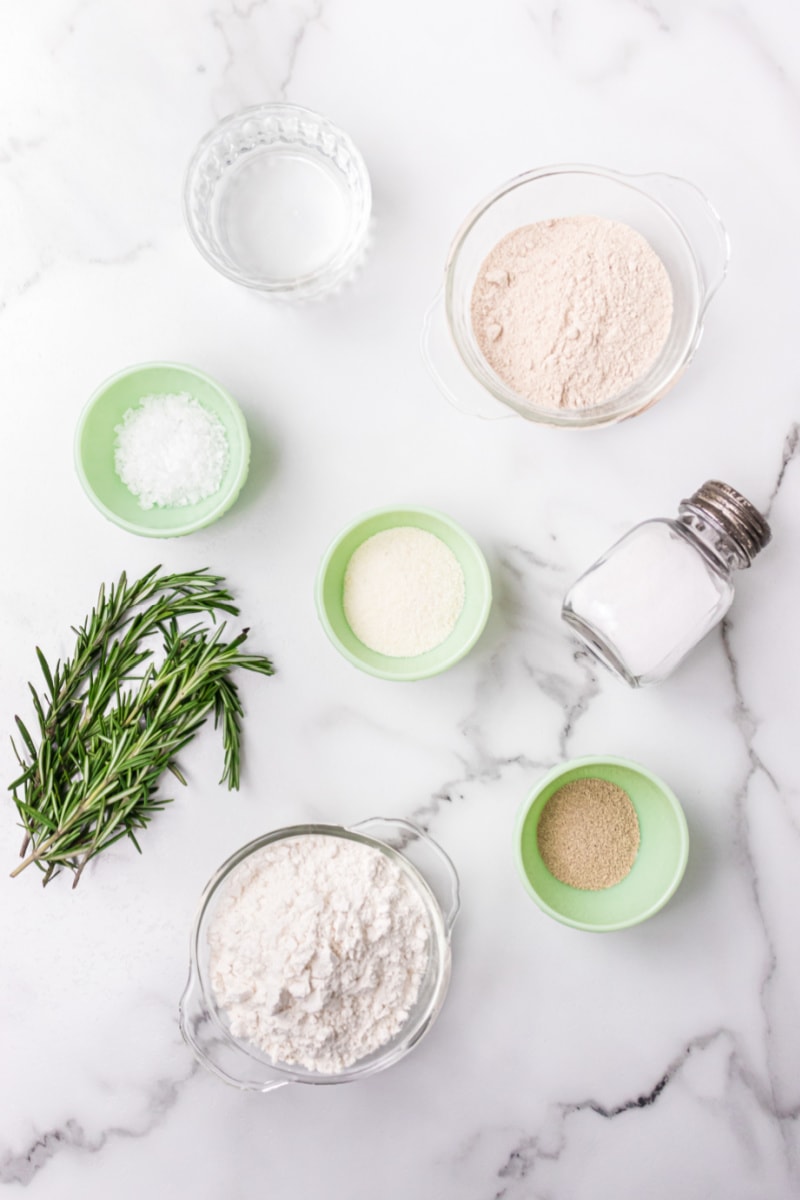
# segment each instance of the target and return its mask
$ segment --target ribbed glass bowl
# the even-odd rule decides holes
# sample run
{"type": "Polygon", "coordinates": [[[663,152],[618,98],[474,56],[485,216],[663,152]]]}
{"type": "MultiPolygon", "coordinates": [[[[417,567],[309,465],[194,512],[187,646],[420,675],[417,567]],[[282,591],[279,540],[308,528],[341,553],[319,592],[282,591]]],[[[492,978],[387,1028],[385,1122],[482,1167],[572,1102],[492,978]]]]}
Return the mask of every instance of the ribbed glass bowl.
{"type": "Polygon", "coordinates": [[[184,214],[189,234],[205,260],[225,277],[279,301],[310,300],[337,289],[353,275],[365,250],[371,209],[371,185],[363,158],[349,137],[324,117],[299,106],[277,103],[251,107],[228,117],[203,138],[189,163],[184,186],[184,214]]]}

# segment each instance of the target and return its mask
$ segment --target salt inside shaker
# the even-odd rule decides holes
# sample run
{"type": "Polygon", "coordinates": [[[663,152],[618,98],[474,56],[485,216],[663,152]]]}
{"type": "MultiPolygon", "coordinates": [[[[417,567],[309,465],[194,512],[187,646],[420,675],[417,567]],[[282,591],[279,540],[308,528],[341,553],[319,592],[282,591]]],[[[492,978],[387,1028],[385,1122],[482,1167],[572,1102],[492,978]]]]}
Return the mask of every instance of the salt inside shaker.
{"type": "Polygon", "coordinates": [[[659,681],[667,677],[683,658],[725,615],[734,599],[733,570],[746,568],[771,539],[770,526],[754,506],[731,486],[718,481],[707,481],[689,498],[680,503],[678,520],[659,518],[640,523],[615,544],[572,585],[563,601],[562,616],[601,661],[634,688],[659,681]]]}

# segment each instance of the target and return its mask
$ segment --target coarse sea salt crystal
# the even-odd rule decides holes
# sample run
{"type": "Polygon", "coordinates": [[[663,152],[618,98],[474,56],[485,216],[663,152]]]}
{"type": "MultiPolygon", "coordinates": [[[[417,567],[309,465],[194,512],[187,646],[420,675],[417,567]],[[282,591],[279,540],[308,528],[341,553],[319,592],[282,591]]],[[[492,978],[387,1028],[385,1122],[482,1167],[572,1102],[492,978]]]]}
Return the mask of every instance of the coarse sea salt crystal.
{"type": "Polygon", "coordinates": [[[115,427],[115,469],[122,482],[137,499],[141,508],[186,506],[197,503],[219,491],[228,463],[229,451],[225,429],[218,417],[187,393],[147,395],[138,404],[126,411],[120,424],[115,427]]]}

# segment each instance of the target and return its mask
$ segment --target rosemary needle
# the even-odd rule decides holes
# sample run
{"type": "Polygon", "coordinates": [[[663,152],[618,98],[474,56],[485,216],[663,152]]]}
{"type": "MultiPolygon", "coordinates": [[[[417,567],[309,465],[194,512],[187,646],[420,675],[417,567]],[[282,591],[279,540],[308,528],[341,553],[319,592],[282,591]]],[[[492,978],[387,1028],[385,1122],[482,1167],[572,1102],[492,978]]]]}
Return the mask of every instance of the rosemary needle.
{"type": "Polygon", "coordinates": [[[12,877],[34,863],[42,872],[45,885],[62,867],[72,870],[76,886],[87,863],[101,851],[127,835],[140,850],[136,835],[170,799],[157,794],[162,774],[168,769],[182,783],[186,782],[174,760],[211,713],[222,734],[224,765],[221,779],[231,790],[239,787],[241,702],[231,673],[236,667],[270,676],[274,671],[268,658],[243,652],[247,629],[225,642],[225,622],[217,623],[221,614],[237,615],[239,611],[222,578],[204,570],[160,576],[158,566],[131,584],[124,571],[115,585],[101,586],[95,608],[77,630],[73,656],[52,666],[37,646],[36,653],[46,688],[41,692],[29,684],[38,730],[16,717],[20,746],[11,741],[23,772],[9,785],[25,832],[19,863],[12,877]],[[181,619],[196,615],[202,619],[188,625],[181,619]],[[160,638],[161,655],[153,652],[160,638]]]}

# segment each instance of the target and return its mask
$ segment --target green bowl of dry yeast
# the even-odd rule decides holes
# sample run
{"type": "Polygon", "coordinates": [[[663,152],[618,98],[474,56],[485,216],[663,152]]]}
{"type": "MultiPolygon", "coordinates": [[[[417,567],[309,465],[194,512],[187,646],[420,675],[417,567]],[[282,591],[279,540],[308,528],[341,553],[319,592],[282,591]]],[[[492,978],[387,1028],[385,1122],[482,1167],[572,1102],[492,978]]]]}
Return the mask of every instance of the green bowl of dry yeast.
{"type": "Polygon", "coordinates": [[[688,861],[689,837],[685,815],[675,794],[662,780],[635,762],[615,757],[591,757],[572,760],[553,769],[535,787],[522,806],[514,832],[514,853],[525,889],[545,913],[564,924],[586,931],[607,932],[628,928],[650,918],[668,902],[680,884],[688,861]]]}

